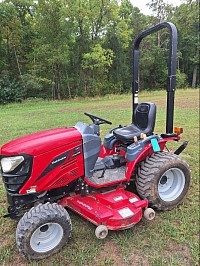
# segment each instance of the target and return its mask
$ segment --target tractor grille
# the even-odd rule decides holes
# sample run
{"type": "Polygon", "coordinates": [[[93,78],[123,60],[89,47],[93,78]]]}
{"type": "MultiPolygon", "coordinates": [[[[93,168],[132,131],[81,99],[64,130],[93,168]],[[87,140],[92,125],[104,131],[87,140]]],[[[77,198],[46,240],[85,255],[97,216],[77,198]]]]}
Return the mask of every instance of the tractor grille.
{"type": "MultiPolygon", "coordinates": [[[[32,157],[27,155],[23,155],[23,156],[25,159],[18,167],[11,172],[7,173],[4,173],[1,168],[0,170],[0,174],[2,175],[3,182],[7,191],[11,193],[18,193],[21,188],[25,183],[27,181],[31,174],[32,164],[33,159],[32,157]]],[[[3,156],[0,157],[3,158],[3,156]]]]}

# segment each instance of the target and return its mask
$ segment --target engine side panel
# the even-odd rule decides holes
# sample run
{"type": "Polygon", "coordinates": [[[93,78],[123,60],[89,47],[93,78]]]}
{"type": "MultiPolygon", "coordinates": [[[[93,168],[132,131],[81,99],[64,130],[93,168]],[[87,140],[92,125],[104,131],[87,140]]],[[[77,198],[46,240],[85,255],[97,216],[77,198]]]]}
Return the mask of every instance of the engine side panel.
{"type": "Polygon", "coordinates": [[[32,192],[39,192],[44,190],[48,190],[59,187],[65,186],[74,180],[80,177],[80,176],[84,176],[84,167],[83,154],[82,141],[75,141],[70,144],[54,149],[42,154],[40,154],[34,157],[32,171],[31,176],[19,192],[20,194],[24,194],[32,192]]]}

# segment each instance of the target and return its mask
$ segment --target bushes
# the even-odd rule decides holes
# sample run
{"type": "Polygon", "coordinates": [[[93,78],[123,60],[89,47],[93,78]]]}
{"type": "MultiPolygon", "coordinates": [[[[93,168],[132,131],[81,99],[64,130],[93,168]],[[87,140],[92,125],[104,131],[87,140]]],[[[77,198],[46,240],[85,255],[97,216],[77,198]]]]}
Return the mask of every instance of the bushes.
{"type": "Polygon", "coordinates": [[[0,79],[0,104],[4,103],[2,104],[13,102],[21,102],[23,99],[25,95],[25,91],[23,87],[20,83],[20,82],[14,80],[12,81],[11,82],[7,75],[5,75],[1,78],[0,79]]]}
{"type": "Polygon", "coordinates": [[[48,99],[52,98],[52,81],[46,78],[35,75],[37,74],[31,73],[27,73],[29,74],[25,74],[21,77],[23,77],[23,85],[25,89],[27,99],[28,98],[37,98],[48,99]]]}
{"type": "Polygon", "coordinates": [[[11,80],[7,73],[5,71],[0,77],[0,104],[4,104],[12,102],[20,102],[25,99],[30,98],[51,98],[51,82],[45,79],[40,79],[35,77],[35,76],[28,74],[23,75],[23,82],[21,81],[11,80]]]}
{"type": "Polygon", "coordinates": [[[180,70],[177,70],[176,77],[176,87],[179,88],[183,88],[187,87],[188,83],[187,85],[187,76],[184,72],[183,74],[180,70]]]}
{"type": "MultiPolygon", "coordinates": [[[[15,80],[11,80],[8,75],[4,72],[0,77],[0,104],[4,104],[12,102],[20,102],[25,99],[30,98],[37,98],[50,99],[52,96],[52,84],[50,80],[43,78],[38,78],[34,75],[28,74],[23,75],[23,83],[15,80]]],[[[84,97],[87,96],[91,96],[111,94],[119,94],[128,92],[131,89],[125,90],[121,81],[115,84],[113,82],[107,81],[102,82],[100,81],[96,82],[96,80],[92,80],[90,84],[86,89],[81,91],[82,93],[78,91],[73,91],[67,94],[67,87],[70,87],[70,84],[65,84],[65,93],[62,92],[64,98],[72,97],[76,97],[76,95],[84,97]]],[[[179,70],[177,70],[177,74],[176,85],[177,88],[183,88],[187,86],[186,80],[187,76],[179,70]]]]}

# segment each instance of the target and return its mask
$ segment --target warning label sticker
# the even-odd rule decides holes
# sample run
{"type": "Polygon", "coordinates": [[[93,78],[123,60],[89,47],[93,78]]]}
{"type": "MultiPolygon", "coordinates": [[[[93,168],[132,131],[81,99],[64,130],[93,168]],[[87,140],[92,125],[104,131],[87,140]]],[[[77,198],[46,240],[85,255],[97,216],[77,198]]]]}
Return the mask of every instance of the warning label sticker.
{"type": "Polygon", "coordinates": [[[123,198],[122,196],[118,196],[118,197],[112,199],[116,202],[124,199],[123,198]]]}
{"type": "Polygon", "coordinates": [[[127,207],[128,208],[124,208],[118,211],[120,215],[124,218],[134,215],[134,213],[127,207]]]}
{"type": "Polygon", "coordinates": [[[132,203],[133,203],[139,200],[135,197],[128,200],[132,203]]]}

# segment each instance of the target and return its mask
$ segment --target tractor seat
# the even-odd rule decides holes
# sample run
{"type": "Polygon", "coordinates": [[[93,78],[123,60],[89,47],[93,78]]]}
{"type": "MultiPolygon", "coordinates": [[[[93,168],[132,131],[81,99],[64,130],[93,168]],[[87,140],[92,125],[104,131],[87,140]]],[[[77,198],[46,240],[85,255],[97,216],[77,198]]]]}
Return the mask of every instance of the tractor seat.
{"type": "Polygon", "coordinates": [[[142,132],[148,136],[152,135],[154,129],[156,116],[156,106],[154,103],[144,102],[139,104],[138,105],[135,110],[134,115],[133,123],[129,126],[119,128],[113,131],[113,133],[116,138],[116,139],[121,141],[125,144],[129,144],[133,142],[134,140],[134,136],[138,137],[139,139],[142,132]]]}

